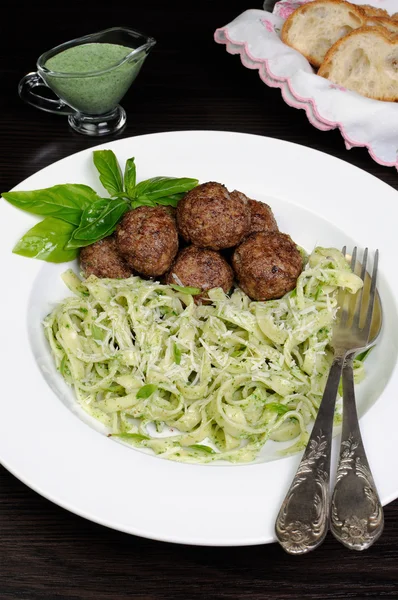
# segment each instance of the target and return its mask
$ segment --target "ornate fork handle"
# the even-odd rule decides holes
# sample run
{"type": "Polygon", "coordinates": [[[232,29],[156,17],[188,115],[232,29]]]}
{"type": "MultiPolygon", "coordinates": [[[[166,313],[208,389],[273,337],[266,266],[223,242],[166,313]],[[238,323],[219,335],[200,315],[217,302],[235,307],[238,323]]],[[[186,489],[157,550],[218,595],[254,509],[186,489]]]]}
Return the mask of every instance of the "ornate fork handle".
{"type": "Polygon", "coordinates": [[[350,549],[363,550],[371,546],[382,533],[384,524],[383,511],[365,453],[360,432],[356,408],[352,367],[354,355],[347,357],[343,372],[343,423],[341,449],[331,507],[331,531],[336,538],[350,549]]]}
{"type": "Polygon", "coordinates": [[[330,371],[324,393],[308,444],[290,488],[283,502],[276,521],[275,529],[277,538],[284,549],[291,554],[303,554],[315,548],[321,544],[328,530],[329,520],[330,492],[329,488],[330,472],[330,461],[334,411],[337,391],[344,361],[345,351],[337,351],[330,371]]]}

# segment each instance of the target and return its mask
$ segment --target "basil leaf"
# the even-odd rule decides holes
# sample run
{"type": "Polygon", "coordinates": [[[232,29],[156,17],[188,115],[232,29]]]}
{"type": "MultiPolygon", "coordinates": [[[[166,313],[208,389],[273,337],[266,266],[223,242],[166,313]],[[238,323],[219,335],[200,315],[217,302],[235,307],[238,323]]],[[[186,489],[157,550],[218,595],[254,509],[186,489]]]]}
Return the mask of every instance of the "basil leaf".
{"type": "Polygon", "coordinates": [[[102,184],[111,196],[123,191],[122,173],[118,162],[116,156],[112,150],[98,150],[93,152],[93,161],[100,175],[100,180],[102,184]]]}
{"type": "MultiPolygon", "coordinates": [[[[70,250],[79,249],[91,245],[100,239],[104,239],[103,238],[99,238],[98,240],[78,240],[80,239],[74,240],[73,233],[65,246],[65,249],[70,250]]],[[[106,237],[108,236],[104,236],[102,237],[106,237]]]]}
{"type": "Polygon", "coordinates": [[[195,444],[190,446],[189,445],[188,449],[198,450],[204,452],[208,454],[215,454],[216,452],[212,448],[205,445],[197,444],[195,444]]]}
{"type": "Polygon", "coordinates": [[[174,360],[177,365],[179,365],[181,362],[181,350],[174,342],[173,348],[174,360]]]}
{"type": "Polygon", "coordinates": [[[74,230],[75,226],[62,220],[52,217],[48,217],[30,229],[19,241],[13,249],[13,253],[23,256],[57,263],[70,261],[77,256],[77,250],[64,248],[74,230]]]}
{"type": "Polygon", "coordinates": [[[64,355],[61,361],[60,365],[59,370],[62,376],[64,376],[66,367],[67,356],[65,355],[64,355]]]}
{"type": "Polygon", "coordinates": [[[374,346],[373,346],[369,348],[356,356],[355,359],[356,360],[363,362],[372,350],[373,350],[374,346]]]}
{"type": "Polygon", "coordinates": [[[167,206],[171,206],[176,207],[181,199],[186,193],[179,193],[181,194],[176,194],[159,198],[155,200],[151,200],[147,195],[142,195],[137,199],[132,200],[131,205],[132,210],[141,206],[154,206],[158,205],[167,206]]]}
{"type": "Polygon", "coordinates": [[[112,199],[124,199],[129,202],[131,201],[131,197],[126,193],[124,192],[120,192],[112,196],[112,199]]]}
{"type": "Polygon", "coordinates": [[[130,197],[134,197],[136,182],[136,172],[135,159],[131,158],[126,161],[124,176],[124,183],[125,189],[127,193],[130,197]]]}
{"type": "Polygon", "coordinates": [[[175,290],[179,292],[186,293],[184,294],[197,295],[199,294],[203,291],[199,288],[198,288],[186,286],[185,287],[173,284],[171,284],[170,287],[175,290]]]}
{"type": "Polygon", "coordinates": [[[153,201],[163,197],[181,193],[186,193],[198,185],[198,179],[181,178],[155,177],[141,182],[135,187],[135,195],[138,201],[143,196],[149,200],[153,201]]]}
{"type": "Polygon", "coordinates": [[[274,410],[278,415],[282,415],[291,410],[291,408],[287,407],[287,406],[280,403],[273,402],[265,404],[265,409],[267,409],[274,410]]]}
{"type": "Polygon", "coordinates": [[[146,196],[143,196],[138,199],[132,200],[131,205],[131,209],[135,209],[141,206],[155,206],[156,204],[155,202],[147,198],[146,196]]]}
{"type": "Polygon", "coordinates": [[[33,214],[45,216],[50,216],[58,218],[75,225],[79,225],[82,211],[100,198],[95,191],[88,186],[80,184],[64,184],[38,190],[6,192],[2,194],[3,198],[16,207],[33,214]]]}
{"type": "Polygon", "coordinates": [[[132,210],[141,206],[157,206],[155,205],[170,206],[177,207],[178,203],[185,194],[186,193],[179,193],[181,194],[176,194],[159,198],[155,200],[151,200],[148,196],[142,195],[137,199],[132,200],[131,204],[132,210]]]}
{"type": "Polygon", "coordinates": [[[154,384],[146,384],[139,389],[136,395],[136,398],[140,399],[144,399],[148,398],[157,390],[157,386],[154,384]]]}
{"type": "Polygon", "coordinates": [[[151,439],[149,437],[141,434],[135,433],[122,433],[120,434],[109,434],[108,437],[116,437],[123,440],[140,441],[147,440],[151,439]]]}
{"type": "Polygon", "coordinates": [[[130,208],[125,200],[121,199],[112,200],[110,199],[100,199],[83,212],[80,225],[74,232],[66,247],[68,248],[76,248],[86,246],[112,234],[115,229],[117,224],[123,215],[130,208]]]}
{"type": "Polygon", "coordinates": [[[175,194],[168,196],[163,197],[156,200],[156,203],[160,205],[177,207],[177,206],[179,202],[185,194],[186,193],[178,193],[180,194],[175,194]]]}
{"type": "Polygon", "coordinates": [[[106,199],[100,199],[83,212],[81,222],[78,229],[76,229],[74,236],[77,239],[97,239],[105,234],[108,235],[112,232],[123,214],[129,209],[128,203],[123,199],[112,200],[106,199]]]}

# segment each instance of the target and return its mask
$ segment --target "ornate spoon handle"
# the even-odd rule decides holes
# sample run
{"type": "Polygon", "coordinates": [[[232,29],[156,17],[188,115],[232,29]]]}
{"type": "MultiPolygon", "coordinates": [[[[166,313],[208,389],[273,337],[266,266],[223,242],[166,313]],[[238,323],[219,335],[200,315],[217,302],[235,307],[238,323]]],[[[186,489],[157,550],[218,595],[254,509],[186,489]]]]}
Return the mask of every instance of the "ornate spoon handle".
{"type": "Polygon", "coordinates": [[[330,459],[334,412],[337,391],[343,365],[344,354],[336,353],[329,375],[316,420],[314,424],[310,439],[289,490],[283,502],[276,521],[275,529],[277,538],[284,549],[291,554],[303,554],[315,548],[321,544],[328,530],[330,497],[329,483],[330,475],[330,459]]]}
{"type": "Polygon", "coordinates": [[[331,515],[331,530],[334,536],[348,548],[356,550],[363,550],[371,546],[382,533],[384,525],[383,511],[365,453],[360,432],[356,408],[352,367],[354,355],[350,355],[346,360],[343,371],[343,422],[341,448],[335,486],[332,498],[331,515]]]}

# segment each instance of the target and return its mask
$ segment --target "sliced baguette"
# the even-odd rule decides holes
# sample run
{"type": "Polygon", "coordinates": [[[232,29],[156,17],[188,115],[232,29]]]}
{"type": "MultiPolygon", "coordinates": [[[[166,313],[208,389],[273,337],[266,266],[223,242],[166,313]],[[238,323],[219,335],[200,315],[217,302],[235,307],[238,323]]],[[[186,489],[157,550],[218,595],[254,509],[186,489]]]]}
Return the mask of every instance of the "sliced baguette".
{"type": "Polygon", "coordinates": [[[398,101],[398,36],[388,36],[383,28],[373,27],[364,27],[355,30],[335,43],[328,52],[317,74],[337,84],[359,93],[370,98],[386,101],[398,101]]]}
{"type": "Polygon", "coordinates": [[[388,12],[384,9],[374,7],[370,5],[360,5],[360,9],[364,11],[367,16],[372,17],[382,17],[389,18],[390,16],[388,12]]]}
{"type": "Polygon", "coordinates": [[[281,37],[283,42],[303,54],[312,65],[319,67],[322,63],[327,52],[335,42],[352,31],[365,25],[366,18],[364,10],[343,0],[315,0],[307,4],[303,5],[294,11],[285,22],[282,30],[281,37]]]}
{"type": "Polygon", "coordinates": [[[398,34],[398,21],[395,21],[390,18],[380,17],[372,17],[366,19],[365,26],[371,26],[382,27],[387,30],[391,34],[398,34]]]}

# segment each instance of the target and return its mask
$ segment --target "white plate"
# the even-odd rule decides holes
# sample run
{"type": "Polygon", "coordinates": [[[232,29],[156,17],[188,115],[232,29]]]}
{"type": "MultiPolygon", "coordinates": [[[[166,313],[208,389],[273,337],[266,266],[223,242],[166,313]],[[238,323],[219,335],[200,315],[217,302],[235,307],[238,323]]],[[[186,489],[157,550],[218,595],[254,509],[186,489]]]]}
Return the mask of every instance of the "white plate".
{"type": "MultiPolygon", "coordinates": [[[[72,398],[55,372],[40,328],[40,319],[60,296],[68,293],[59,281],[59,274],[70,265],[51,265],[13,255],[11,250],[16,241],[36,220],[1,200],[0,219],[3,225],[0,240],[2,286],[0,320],[2,385],[0,411],[0,457],[4,466],[23,482],[58,505],[95,522],[129,533],[165,541],[209,545],[244,545],[265,543],[274,541],[274,520],[298,463],[299,456],[270,461],[266,451],[255,465],[202,466],[173,463],[119,444],[100,433],[90,420],[83,421],[72,398]]],[[[380,290],[383,303],[385,324],[377,349],[370,355],[367,380],[358,388],[362,430],[368,456],[383,504],[398,497],[398,456],[396,434],[398,415],[397,327],[396,226],[398,214],[398,193],[379,180],[344,162],[302,146],[264,137],[227,132],[187,131],[149,135],[121,140],[99,146],[113,149],[123,166],[128,157],[135,156],[139,179],[160,175],[197,177],[200,181],[217,180],[271,204],[281,229],[291,234],[295,241],[310,250],[316,244],[337,246],[357,244],[381,249],[380,290]]],[[[49,166],[21,183],[16,189],[36,189],[60,183],[85,183],[103,193],[92,160],[91,148],[49,166]]]]}

